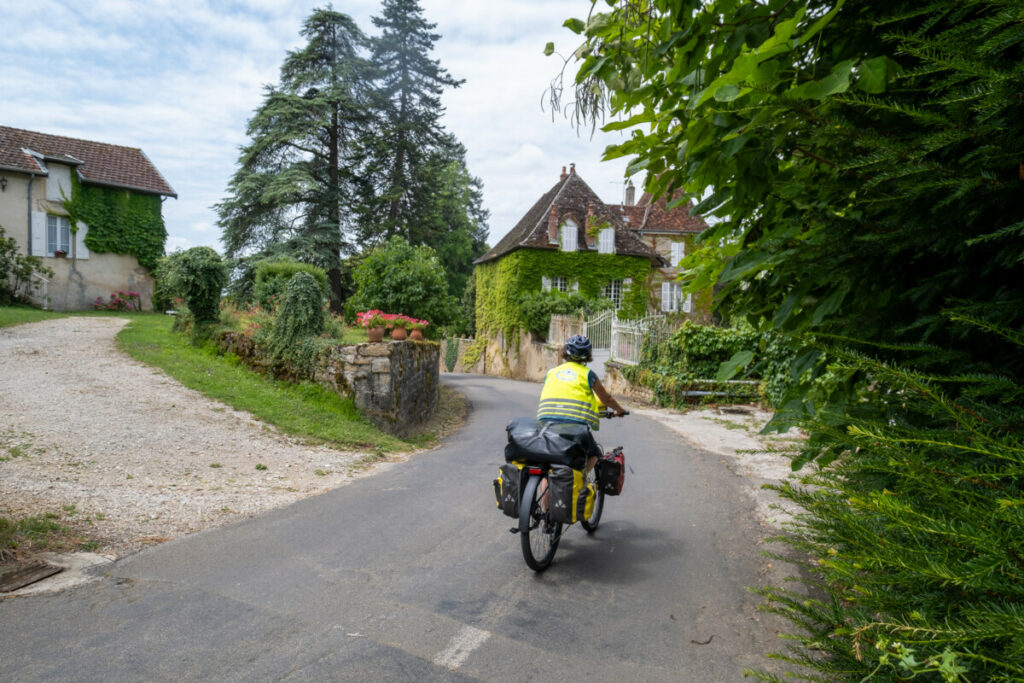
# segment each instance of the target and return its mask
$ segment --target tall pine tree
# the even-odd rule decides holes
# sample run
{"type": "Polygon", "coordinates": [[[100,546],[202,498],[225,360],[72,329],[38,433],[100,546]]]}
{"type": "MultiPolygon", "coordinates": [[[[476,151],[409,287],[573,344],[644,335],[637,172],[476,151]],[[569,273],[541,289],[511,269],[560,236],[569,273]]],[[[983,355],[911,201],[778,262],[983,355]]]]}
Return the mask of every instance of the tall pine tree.
{"type": "Polygon", "coordinates": [[[367,124],[367,102],[372,68],[361,55],[367,44],[367,38],[349,16],[329,9],[316,9],[306,21],[300,34],[308,40],[304,48],[288,53],[281,70],[281,85],[267,88],[265,99],[250,121],[247,132],[252,141],[242,149],[238,169],[229,184],[230,197],[216,206],[228,257],[256,257],[286,255],[321,266],[328,272],[333,308],[339,309],[342,298],[341,256],[353,249],[346,236],[350,229],[350,208],[364,193],[358,172],[356,139],[367,124]]]}
{"type": "Polygon", "coordinates": [[[428,170],[433,155],[452,144],[439,122],[443,112],[440,97],[445,87],[458,87],[462,82],[451,77],[429,53],[440,36],[432,31],[437,25],[426,21],[418,0],[384,0],[380,16],[371,20],[382,33],[373,40],[372,61],[379,68],[381,76],[376,88],[375,107],[377,115],[377,129],[370,142],[368,169],[376,194],[363,226],[364,237],[388,239],[399,234],[417,243],[410,231],[410,221],[417,211],[417,194],[430,194],[428,170]]]}

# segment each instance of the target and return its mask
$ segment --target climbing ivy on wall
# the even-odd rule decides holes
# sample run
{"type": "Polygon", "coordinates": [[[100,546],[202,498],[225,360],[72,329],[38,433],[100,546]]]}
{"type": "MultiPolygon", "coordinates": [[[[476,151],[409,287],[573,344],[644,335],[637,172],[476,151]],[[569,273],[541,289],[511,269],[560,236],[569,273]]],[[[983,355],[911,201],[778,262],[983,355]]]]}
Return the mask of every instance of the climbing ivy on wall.
{"type": "Polygon", "coordinates": [[[542,277],[562,276],[579,282],[579,293],[588,298],[600,297],[602,287],[614,280],[632,279],[632,285],[624,287],[620,316],[631,318],[641,317],[646,313],[650,297],[647,281],[652,269],[650,261],[644,257],[586,252],[572,252],[520,249],[491,262],[478,265],[475,272],[477,287],[476,314],[478,335],[488,332],[500,332],[510,339],[523,326],[519,303],[522,294],[542,290],[542,277]]]}
{"type": "Polygon", "coordinates": [[[73,172],[72,177],[72,198],[64,202],[74,230],[79,220],[89,226],[85,244],[91,252],[127,254],[135,256],[141,265],[153,271],[163,254],[167,234],[161,212],[161,199],[159,195],[142,194],[121,189],[81,184],[73,172]]]}

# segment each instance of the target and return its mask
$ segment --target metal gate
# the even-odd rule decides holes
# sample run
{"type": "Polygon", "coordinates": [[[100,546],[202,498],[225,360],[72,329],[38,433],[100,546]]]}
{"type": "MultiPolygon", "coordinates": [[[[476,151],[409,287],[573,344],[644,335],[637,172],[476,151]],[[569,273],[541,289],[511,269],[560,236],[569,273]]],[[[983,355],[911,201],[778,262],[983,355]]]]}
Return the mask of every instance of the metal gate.
{"type": "Polygon", "coordinates": [[[613,320],[615,319],[615,310],[608,310],[598,314],[586,321],[582,332],[590,339],[592,346],[595,350],[603,350],[611,348],[611,333],[613,320]]]}
{"type": "Polygon", "coordinates": [[[633,365],[639,363],[645,340],[653,333],[658,333],[664,327],[665,316],[658,315],[632,321],[621,321],[613,319],[610,326],[610,332],[611,360],[633,365]]]}

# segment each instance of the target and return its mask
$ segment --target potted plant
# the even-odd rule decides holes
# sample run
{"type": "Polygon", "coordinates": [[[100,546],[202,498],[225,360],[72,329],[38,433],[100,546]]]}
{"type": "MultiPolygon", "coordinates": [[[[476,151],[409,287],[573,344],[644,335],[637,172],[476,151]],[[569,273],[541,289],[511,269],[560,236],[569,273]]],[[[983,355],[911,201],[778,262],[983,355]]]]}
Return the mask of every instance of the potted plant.
{"type": "Polygon", "coordinates": [[[370,342],[381,342],[383,339],[384,328],[388,324],[384,314],[378,310],[371,310],[357,313],[357,321],[360,326],[366,328],[368,336],[370,342]]]}
{"type": "Polygon", "coordinates": [[[388,321],[391,323],[391,338],[394,340],[403,340],[407,338],[407,327],[410,320],[408,317],[401,314],[394,314],[392,318],[388,321]]]}
{"type": "Polygon", "coordinates": [[[419,340],[423,339],[423,331],[429,324],[429,322],[425,320],[414,319],[410,319],[409,327],[410,333],[410,339],[419,340]]]}
{"type": "Polygon", "coordinates": [[[66,250],[61,250],[59,249],[54,251],[54,257],[57,258],[66,258],[67,254],[66,250]]]}

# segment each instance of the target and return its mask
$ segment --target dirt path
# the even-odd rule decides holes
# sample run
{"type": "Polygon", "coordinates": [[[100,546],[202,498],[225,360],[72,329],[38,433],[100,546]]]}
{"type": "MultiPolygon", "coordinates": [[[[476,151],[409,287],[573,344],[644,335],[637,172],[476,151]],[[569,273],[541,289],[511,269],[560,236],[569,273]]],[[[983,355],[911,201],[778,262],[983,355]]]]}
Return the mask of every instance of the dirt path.
{"type": "Polygon", "coordinates": [[[116,349],[113,338],[127,321],[120,319],[73,317],[0,329],[0,513],[15,515],[53,512],[95,542],[97,551],[117,556],[201,529],[225,524],[344,484],[367,471],[368,454],[307,445],[279,434],[254,419],[182,386],[162,372],[137,362],[116,349]]]}

